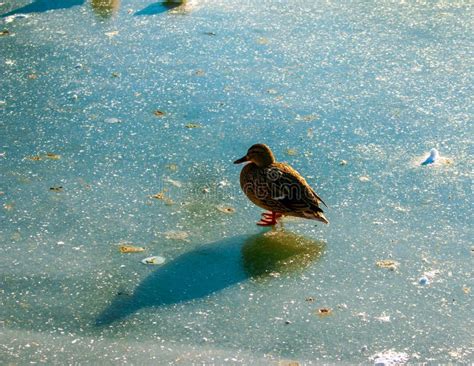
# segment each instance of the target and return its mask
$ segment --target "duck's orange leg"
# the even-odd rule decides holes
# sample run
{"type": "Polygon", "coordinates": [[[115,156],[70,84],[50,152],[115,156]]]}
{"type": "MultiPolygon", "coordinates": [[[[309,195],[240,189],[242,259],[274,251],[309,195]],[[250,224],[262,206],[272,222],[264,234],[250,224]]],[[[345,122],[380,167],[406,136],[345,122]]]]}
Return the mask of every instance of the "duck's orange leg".
{"type": "Polygon", "coordinates": [[[262,213],[262,219],[256,223],[258,224],[256,225],[263,226],[274,226],[276,223],[277,225],[277,219],[281,218],[283,215],[279,213],[273,212],[264,212],[266,213],[262,213]]]}

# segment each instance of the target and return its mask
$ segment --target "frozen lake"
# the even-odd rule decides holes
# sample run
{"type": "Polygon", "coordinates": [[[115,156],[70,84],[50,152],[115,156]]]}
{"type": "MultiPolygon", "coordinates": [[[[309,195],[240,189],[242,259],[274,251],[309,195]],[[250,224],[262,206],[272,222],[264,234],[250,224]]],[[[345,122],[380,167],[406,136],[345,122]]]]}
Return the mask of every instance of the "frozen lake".
{"type": "Polygon", "coordinates": [[[0,1],[0,363],[99,364],[268,364],[375,363],[392,358],[402,362],[473,363],[473,153],[473,6],[464,1],[398,2],[261,1],[195,0],[181,6],[142,0],[0,1]],[[277,157],[299,170],[330,207],[326,211],[330,226],[300,219],[287,219],[277,231],[256,227],[261,210],[251,204],[239,189],[240,166],[231,164],[258,141],[270,145],[277,157]],[[434,164],[420,165],[433,147],[445,158],[434,164]],[[166,259],[163,265],[144,265],[139,261],[154,254],[166,259]],[[121,253],[118,246],[123,243],[146,248],[142,253],[121,253]]]}

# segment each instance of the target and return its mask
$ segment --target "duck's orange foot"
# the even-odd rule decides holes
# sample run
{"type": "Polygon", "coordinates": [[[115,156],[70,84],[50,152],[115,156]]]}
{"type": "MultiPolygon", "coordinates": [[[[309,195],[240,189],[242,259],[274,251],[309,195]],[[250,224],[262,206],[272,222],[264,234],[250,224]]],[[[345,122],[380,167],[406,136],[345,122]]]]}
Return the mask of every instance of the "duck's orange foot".
{"type": "Polygon", "coordinates": [[[261,220],[257,222],[257,225],[262,226],[273,226],[277,224],[277,219],[281,218],[283,215],[279,213],[273,212],[265,212],[261,214],[262,218],[261,220]]]}

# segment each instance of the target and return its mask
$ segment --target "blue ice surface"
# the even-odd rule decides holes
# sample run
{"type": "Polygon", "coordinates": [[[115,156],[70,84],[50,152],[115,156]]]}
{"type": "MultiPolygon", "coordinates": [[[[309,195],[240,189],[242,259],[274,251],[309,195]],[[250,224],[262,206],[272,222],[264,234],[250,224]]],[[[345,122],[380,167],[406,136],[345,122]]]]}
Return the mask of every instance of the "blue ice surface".
{"type": "Polygon", "coordinates": [[[1,363],[49,362],[54,363],[223,363],[268,364],[290,359],[304,363],[367,363],[374,354],[388,350],[408,353],[411,362],[472,362],[471,330],[472,308],[472,116],[472,10],[466,2],[375,2],[194,1],[168,10],[155,1],[87,2],[34,2],[17,0],[0,4],[1,16],[21,12],[30,16],[0,24],[9,33],[0,37],[0,189],[1,363]],[[240,167],[231,164],[257,142],[268,143],[279,160],[290,163],[328,204],[329,226],[306,220],[287,220],[276,238],[254,225],[262,212],[243,196],[238,181],[240,167]],[[454,163],[421,168],[419,156],[435,146],[454,163]],[[121,254],[117,246],[123,242],[146,247],[145,253],[121,254]],[[150,255],[164,256],[167,262],[161,267],[141,265],[140,260],[150,255]],[[440,272],[428,288],[417,285],[420,275],[435,270],[440,272]],[[374,265],[385,258],[399,262],[397,271],[387,271],[374,265]],[[319,317],[318,308],[332,308],[330,316],[319,317]],[[162,191],[167,200],[149,198],[162,191]],[[236,212],[224,213],[221,207],[232,207],[236,212]],[[47,157],[47,152],[61,156],[56,160],[47,157]],[[384,314],[391,322],[377,320],[384,314]]]}

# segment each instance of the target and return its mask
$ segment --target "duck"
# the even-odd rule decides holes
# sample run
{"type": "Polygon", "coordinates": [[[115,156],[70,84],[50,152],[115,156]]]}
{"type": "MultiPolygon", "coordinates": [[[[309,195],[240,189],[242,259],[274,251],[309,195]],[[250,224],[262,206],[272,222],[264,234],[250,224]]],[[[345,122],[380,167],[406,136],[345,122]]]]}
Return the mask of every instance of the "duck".
{"type": "Polygon", "coordinates": [[[320,206],[326,204],[299,173],[288,164],[276,161],[275,157],[270,147],[262,143],[258,143],[251,146],[243,157],[234,161],[234,164],[246,163],[240,174],[240,185],[242,190],[252,203],[267,211],[262,214],[262,218],[256,224],[260,226],[274,226],[284,216],[291,216],[315,220],[329,225],[329,221],[320,206]]]}

